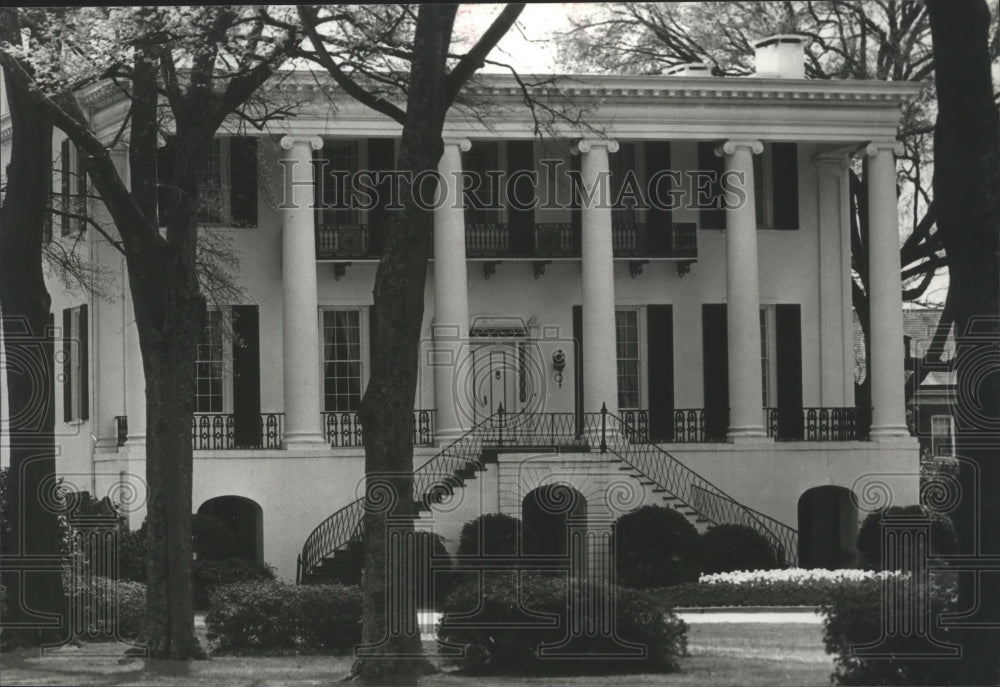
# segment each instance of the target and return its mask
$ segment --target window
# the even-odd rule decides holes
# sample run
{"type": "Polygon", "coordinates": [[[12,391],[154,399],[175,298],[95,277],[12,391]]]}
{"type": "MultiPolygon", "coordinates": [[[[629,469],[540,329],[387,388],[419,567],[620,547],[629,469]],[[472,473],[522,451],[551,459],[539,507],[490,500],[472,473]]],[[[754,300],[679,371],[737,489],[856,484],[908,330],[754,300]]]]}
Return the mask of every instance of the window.
{"type": "Polygon", "coordinates": [[[931,419],[932,447],[932,454],[935,456],[955,456],[954,443],[953,418],[949,415],[933,415],[931,419]]]}
{"type": "MultiPolygon", "coordinates": [[[[199,202],[197,217],[199,224],[238,227],[257,227],[257,153],[256,140],[252,137],[225,136],[213,139],[208,151],[204,166],[199,173],[199,202]]],[[[166,226],[171,198],[170,179],[173,173],[173,144],[169,141],[157,150],[158,223],[160,227],[166,226]]]]}
{"type": "Polygon", "coordinates": [[[203,224],[221,224],[223,220],[222,210],[224,206],[223,190],[226,186],[223,179],[222,164],[222,139],[214,138],[209,148],[205,164],[199,174],[199,194],[198,223],[203,224]]]}
{"type": "Polygon", "coordinates": [[[776,330],[774,306],[763,306],[760,310],[761,367],[762,387],[762,407],[777,407],[777,376],[775,363],[776,359],[776,330]]]}
{"type": "Polygon", "coordinates": [[[618,402],[619,409],[637,409],[641,407],[640,379],[640,352],[639,319],[637,310],[620,310],[615,312],[616,320],[618,402]]]}
{"type": "Polygon", "coordinates": [[[317,168],[317,205],[320,206],[318,222],[321,226],[333,227],[349,225],[357,225],[361,223],[360,210],[352,207],[354,195],[350,177],[358,172],[362,165],[360,146],[358,140],[332,140],[324,143],[320,158],[327,161],[325,165],[317,168]]]}
{"type": "Polygon", "coordinates": [[[363,390],[362,377],[361,311],[357,309],[324,310],[322,316],[324,395],[324,410],[328,412],[353,412],[358,410],[363,390]]]}
{"type": "MultiPolygon", "coordinates": [[[[752,156],[756,223],[759,229],[795,230],[799,227],[798,208],[798,181],[797,144],[785,142],[763,142],[763,154],[752,156]]],[[[717,204],[717,197],[722,194],[721,184],[704,182],[711,202],[699,204],[701,229],[725,229],[725,209],[717,204]]],[[[698,142],[698,169],[720,175],[724,172],[724,159],[714,155],[715,142],[698,142]]],[[[697,187],[693,190],[697,195],[697,187]]]]}
{"type": "MultiPolygon", "coordinates": [[[[639,175],[640,171],[637,167],[636,144],[631,142],[620,143],[619,151],[611,156],[610,202],[615,203],[621,193],[628,174],[633,173],[636,184],[641,184],[642,180],[639,175]]],[[[638,221],[638,205],[642,202],[640,198],[635,200],[627,194],[620,204],[615,204],[612,210],[612,226],[619,226],[635,225],[638,221]]],[[[636,190],[636,186],[632,185],[630,190],[636,190]]]]}
{"type": "Polygon", "coordinates": [[[196,370],[195,413],[220,413],[224,411],[225,403],[224,385],[226,360],[224,359],[222,311],[211,309],[207,311],[205,324],[197,348],[196,370]]]}
{"type": "Polygon", "coordinates": [[[63,361],[64,421],[69,422],[89,419],[89,382],[88,339],[89,335],[88,320],[88,308],[85,304],[78,307],[63,310],[63,361]]]}
{"type": "Polygon", "coordinates": [[[470,150],[462,153],[462,161],[463,171],[478,173],[478,184],[465,198],[465,219],[467,227],[474,228],[494,226],[503,221],[503,214],[500,201],[495,192],[496,181],[495,172],[503,169],[501,157],[501,145],[495,141],[472,141],[470,150]],[[493,178],[486,176],[488,172],[494,172],[493,178]]]}
{"type": "Polygon", "coordinates": [[[87,180],[84,157],[68,138],[62,141],[60,151],[59,171],[60,179],[59,201],[57,206],[60,212],[60,236],[67,236],[74,232],[81,232],[85,227],[85,218],[87,214],[87,180]]]}

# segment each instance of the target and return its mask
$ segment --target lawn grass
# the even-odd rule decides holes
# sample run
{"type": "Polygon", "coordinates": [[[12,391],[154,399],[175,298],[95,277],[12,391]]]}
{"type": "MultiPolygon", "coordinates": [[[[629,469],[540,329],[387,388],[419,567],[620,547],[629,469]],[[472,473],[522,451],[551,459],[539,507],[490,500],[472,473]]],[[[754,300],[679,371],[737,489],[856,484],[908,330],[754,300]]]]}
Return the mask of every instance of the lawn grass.
{"type": "MultiPolygon", "coordinates": [[[[500,687],[504,685],[588,686],[593,685],[644,685],[734,687],[827,687],[833,659],[823,653],[821,627],[814,625],[692,624],[689,632],[689,656],[681,659],[681,672],[672,674],[558,678],[466,677],[447,673],[427,676],[422,685],[459,685],[474,684],[478,687],[500,687]]],[[[149,685],[207,687],[234,687],[248,685],[286,686],[331,685],[347,674],[353,661],[350,657],[312,656],[288,657],[222,657],[182,665],[148,666],[138,658],[119,663],[125,648],[122,644],[85,644],[80,647],[64,647],[45,657],[19,652],[0,656],[0,685],[149,685]]]]}

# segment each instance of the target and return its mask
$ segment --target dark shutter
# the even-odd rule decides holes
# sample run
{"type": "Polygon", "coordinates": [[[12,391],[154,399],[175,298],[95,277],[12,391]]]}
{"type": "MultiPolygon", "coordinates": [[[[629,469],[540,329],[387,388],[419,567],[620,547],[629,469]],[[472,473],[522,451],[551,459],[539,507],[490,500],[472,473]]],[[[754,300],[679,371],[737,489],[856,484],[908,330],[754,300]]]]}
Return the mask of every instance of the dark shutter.
{"type": "Polygon", "coordinates": [[[671,170],[670,142],[666,141],[652,141],[644,143],[645,186],[650,196],[646,219],[648,238],[649,257],[667,256],[671,254],[672,240],[672,210],[657,206],[657,204],[664,205],[670,202],[669,192],[671,183],[669,177],[660,176],[655,189],[649,189],[650,180],[658,173],[671,170]]]}
{"type": "MultiPolygon", "coordinates": [[[[71,204],[70,202],[72,190],[71,183],[71,171],[70,140],[67,138],[62,141],[61,146],[60,173],[60,209],[64,213],[71,210],[71,204]]],[[[63,213],[60,219],[60,230],[61,236],[65,236],[70,233],[71,223],[70,217],[63,213]]]]}
{"type": "Polygon", "coordinates": [[[803,435],[801,323],[801,309],[799,304],[780,304],[775,306],[776,320],[776,376],[778,419],[778,437],[782,439],[801,439],[803,435]]]}
{"type": "Polygon", "coordinates": [[[257,150],[257,140],[253,137],[231,137],[230,142],[230,206],[232,225],[239,227],[256,227],[258,223],[257,150]]]}
{"type": "Polygon", "coordinates": [[[793,143],[771,143],[772,159],[772,191],[775,229],[794,230],[799,228],[797,145],[793,143]]]}
{"type": "Polygon", "coordinates": [[[74,220],[75,229],[79,232],[85,231],[86,223],[84,219],[87,215],[87,182],[86,161],[85,154],[78,148],[74,146],[76,155],[75,176],[76,174],[74,191],[75,197],[73,212],[80,215],[81,219],[74,220]]]}
{"type": "Polygon", "coordinates": [[[233,396],[234,438],[236,448],[261,448],[260,357],[259,330],[259,311],[257,305],[232,306],[232,328],[234,336],[232,346],[233,396]]]}
{"type": "MultiPolygon", "coordinates": [[[[530,178],[522,176],[517,179],[515,184],[506,188],[508,195],[506,201],[510,231],[510,247],[514,255],[530,255],[533,249],[534,211],[530,206],[534,199],[534,186],[530,178]]],[[[523,170],[534,171],[534,144],[532,140],[513,140],[507,142],[507,176],[504,182],[505,186],[513,174],[523,170]]]]}
{"type": "Polygon", "coordinates": [[[72,388],[73,384],[72,373],[72,350],[71,346],[72,328],[72,320],[71,309],[63,309],[63,353],[64,357],[63,366],[63,389],[64,421],[68,422],[72,420],[72,388]]]}
{"type": "MultiPolygon", "coordinates": [[[[701,208],[699,212],[700,218],[700,229],[725,229],[725,211],[718,200],[721,196],[721,176],[724,171],[724,160],[715,154],[716,143],[712,142],[698,142],[698,170],[705,172],[714,172],[715,180],[710,186],[710,206],[701,208]]],[[[700,195],[696,182],[692,191],[697,203],[700,195]]]]}
{"type": "Polygon", "coordinates": [[[573,305],[572,310],[572,324],[574,347],[573,356],[574,374],[576,429],[578,434],[582,433],[584,426],[584,381],[583,358],[582,317],[582,306],[573,305]]]}
{"type": "Polygon", "coordinates": [[[169,183],[172,178],[173,168],[173,148],[172,143],[168,141],[163,147],[158,148],[156,157],[157,179],[158,226],[162,227],[166,226],[170,207],[170,190],[169,183]]]}
{"type": "Polygon", "coordinates": [[[570,221],[573,255],[582,256],[582,219],[580,189],[578,183],[581,178],[581,155],[571,155],[567,172],[573,173],[566,178],[569,180],[571,196],[570,203],[570,221]]]}
{"type": "Polygon", "coordinates": [[[45,420],[51,419],[54,423],[56,415],[56,400],[55,391],[56,383],[55,376],[56,374],[54,356],[56,348],[56,343],[54,339],[55,325],[54,315],[50,312],[47,316],[46,321],[46,330],[42,335],[44,338],[44,358],[47,369],[46,375],[43,379],[48,387],[48,406],[44,415],[45,420]]]}
{"type": "MultiPolygon", "coordinates": [[[[369,250],[372,255],[381,255],[384,245],[384,238],[388,223],[389,211],[385,208],[389,205],[391,190],[391,181],[388,176],[375,186],[377,190],[374,207],[368,212],[369,250]]],[[[392,172],[395,168],[395,153],[394,140],[389,138],[367,138],[368,169],[374,173],[383,172],[392,172]]]]}
{"type": "Polygon", "coordinates": [[[79,341],[80,377],[79,382],[80,396],[80,420],[89,420],[89,340],[88,317],[88,305],[83,303],[80,307],[79,318],[79,341]]]}
{"type": "Polygon", "coordinates": [[[647,340],[648,362],[647,368],[649,397],[649,436],[654,441],[671,441],[673,436],[674,390],[673,357],[673,329],[671,305],[648,305],[647,310],[647,340]]]}
{"type": "Polygon", "coordinates": [[[723,304],[702,304],[703,343],[704,427],[706,438],[720,439],[725,437],[729,422],[728,369],[727,305],[723,304]]]}

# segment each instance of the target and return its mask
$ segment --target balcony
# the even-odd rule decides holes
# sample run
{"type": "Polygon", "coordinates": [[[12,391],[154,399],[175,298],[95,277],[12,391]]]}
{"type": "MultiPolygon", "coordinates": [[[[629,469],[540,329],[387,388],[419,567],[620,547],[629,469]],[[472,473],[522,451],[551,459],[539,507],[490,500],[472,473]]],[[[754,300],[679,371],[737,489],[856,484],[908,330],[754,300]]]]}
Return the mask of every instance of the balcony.
{"type": "MultiPolygon", "coordinates": [[[[524,228],[516,227],[504,222],[466,225],[466,255],[472,259],[529,259],[581,258],[580,231],[570,223],[538,223],[524,228]]],[[[612,241],[615,259],[669,259],[687,262],[695,261],[698,257],[696,226],[691,223],[674,223],[668,227],[639,223],[615,224],[612,229],[612,241]]],[[[364,224],[349,224],[337,225],[325,224],[316,228],[316,258],[327,261],[376,260],[382,255],[369,225],[364,224]]]]}
{"type": "MultiPolygon", "coordinates": [[[[870,424],[870,411],[859,412],[855,407],[811,407],[787,411],[783,414],[776,408],[764,408],[765,425],[767,436],[778,441],[803,441],[822,442],[867,441],[870,424]]],[[[718,417],[713,421],[706,422],[706,410],[699,408],[686,409],[674,409],[669,429],[660,429],[659,434],[650,428],[650,412],[644,409],[624,409],[620,411],[623,426],[630,441],[634,443],[719,443],[727,441],[724,418],[718,417]]]]}
{"type": "MultiPolygon", "coordinates": [[[[333,412],[323,412],[323,430],[329,446],[338,448],[363,446],[363,429],[356,412],[352,411],[335,411],[333,412]]],[[[434,436],[434,410],[414,410],[413,446],[429,446],[433,444],[434,436]]]]}

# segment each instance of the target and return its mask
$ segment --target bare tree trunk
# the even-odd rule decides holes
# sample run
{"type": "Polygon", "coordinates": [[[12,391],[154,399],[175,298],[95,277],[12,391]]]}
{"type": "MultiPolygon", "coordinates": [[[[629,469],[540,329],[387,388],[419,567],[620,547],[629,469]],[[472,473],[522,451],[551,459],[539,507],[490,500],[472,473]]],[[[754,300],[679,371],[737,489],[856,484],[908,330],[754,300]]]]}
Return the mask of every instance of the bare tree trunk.
{"type": "MultiPolygon", "coordinates": [[[[4,575],[8,609],[4,639],[5,648],[65,640],[67,606],[57,557],[60,553],[60,534],[56,512],[44,504],[43,493],[51,494],[55,485],[53,341],[46,332],[51,302],[42,273],[42,249],[48,203],[46,178],[51,174],[52,125],[26,102],[21,81],[4,67],[5,84],[13,132],[11,152],[8,160],[6,197],[0,215],[0,298],[7,369],[7,404],[10,432],[10,494],[11,540],[3,542],[3,555],[56,557],[54,571],[4,575]],[[38,629],[51,619],[39,618],[38,614],[55,614],[56,626],[38,629]],[[10,628],[14,623],[25,623],[25,628],[10,628]]],[[[14,26],[13,10],[4,10],[3,31],[5,40],[14,26]]]]}
{"type": "MultiPolygon", "coordinates": [[[[1000,490],[1000,365],[996,341],[1000,340],[1000,197],[1000,150],[997,109],[993,100],[988,43],[990,13],[984,0],[928,0],[937,77],[938,113],[935,130],[934,198],[950,268],[949,298],[953,299],[956,335],[957,398],[955,408],[957,449],[960,460],[960,500],[953,516],[959,535],[959,553],[970,557],[999,556],[1000,490]]],[[[976,609],[973,620],[987,625],[957,632],[963,648],[959,681],[963,684],[1000,685],[1000,630],[1000,585],[996,571],[977,578],[971,573],[960,574],[959,607],[961,611],[976,609]]]]}
{"type": "MultiPolygon", "coordinates": [[[[423,661],[415,603],[399,603],[407,595],[389,594],[390,574],[396,580],[407,580],[413,560],[396,560],[396,568],[390,571],[388,529],[403,537],[413,537],[412,412],[418,372],[418,349],[424,309],[424,286],[433,237],[433,213],[417,206],[411,188],[404,181],[400,196],[405,209],[390,216],[384,254],[377,270],[374,289],[375,339],[372,372],[359,413],[365,429],[366,491],[369,507],[365,516],[365,609],[363,641],[374,655],[362,660],[361,676],[368,684],[415,684],[423,661]],[[385,502],[386,495],[392,501],[389,508],[371,507],[385,502]],[[396,633],[389,631],[392,625],[402,629],[396,633]]],[[[456,5],[425,5],[420,8],[416,26],[406,122],[402,131],[399,170],[412,173],[435,169],[443,151],[441,139],[445,111],[445,64],[456,5]]]]}

